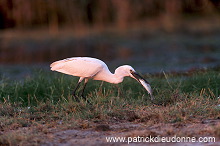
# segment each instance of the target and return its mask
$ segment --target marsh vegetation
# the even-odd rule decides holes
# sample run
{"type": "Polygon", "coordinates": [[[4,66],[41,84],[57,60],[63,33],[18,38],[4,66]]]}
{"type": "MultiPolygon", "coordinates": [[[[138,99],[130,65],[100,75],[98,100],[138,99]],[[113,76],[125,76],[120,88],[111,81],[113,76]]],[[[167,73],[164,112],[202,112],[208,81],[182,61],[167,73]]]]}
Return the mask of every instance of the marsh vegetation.
{"type": "MultiPolygon", "coordinates": [[[[5,145],[26,144],[39,144],[54,143],[55,133],[66,130],[76,129],[97,131],[101,132],[99,137],[101,137],[103,131],[121,133],[120,129],[114,128],[114,125],[126,123],[126,125],[137,124],[140,130],[146,130],[151,127],[151,134],[156,125],[166,124],[170,126],[165,126],[160,130],[163,136],[172,135],[180,135],[189,134],[198,136],[205,135],[214,136],[219,140],[219,136],[220,101],[219,97],[220,75],[218,70],[204,70],[197,72],[191,72],[179,74],[163,73],[155,75],[147,74],[145,76],[151,83],[154,92],[155,100],[151,101],[149,96],[145,90],[139,84],[128,78],[117,87],[108,83],[97,81],[89,81],[86,92],[88,101],[82,100],[77,103],[71,94],[77,80],[77,78],[57,73],[38,71],[35,75],[28,77],[21,81],[12,80],[5,78],[1,79],[0,86],[0,94],[1,98],[0,107],[0,116],[1,128],[0,143],[5,145]],[[191,132],[187,131],[181,131],[173,127],[180,125],[184,128],[193,123],[195,124],[204,124],[203,128],[192,127],[191,132]],[[49,135],[49,139],[45,138],[49,135]]],[[[137,128],[127,128],[127,132],[133,133],[137,128]]],[[[69,140],[65,139],[59,143],[64,143],[69,140]]]]}

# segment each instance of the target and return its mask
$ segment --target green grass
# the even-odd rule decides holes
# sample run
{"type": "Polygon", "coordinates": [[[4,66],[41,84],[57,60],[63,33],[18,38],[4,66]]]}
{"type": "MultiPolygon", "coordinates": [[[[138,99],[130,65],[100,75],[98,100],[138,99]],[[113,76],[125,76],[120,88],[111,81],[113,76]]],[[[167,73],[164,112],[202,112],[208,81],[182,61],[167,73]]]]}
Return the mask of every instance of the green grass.
{"type": "MultiPolygon", "coordinates": [[[[89,128],[89,125],[85,125],[83,121],[96,122],[103,122],[115,120],[118,121],[125,121],[140,122],[149,126],[158,123],[168,123],[185,122],[204,119],[220,119],[220,87],[220,73],[215,70],[176,75],[163,73],[157,75],[145,75],[145,78],[149,80],[154,91],[155,100],[151,101],[147,91],[137,82],[130,78],[125,78],[124,82],[117,86],[107,83],[99,81],[92,81],[90,80],[86,89],[87,101],[82,99],[77,103],[71,93],[76,84],[78,78],[51,72],[39,72],[31,77],[28,77],[21,81],[12,81],[9,79],[1,79],[0,84],[0,127],[1,131],[6,131],[10,129],[43,125],[47,125],[46,127],[57,125],[61,125],[66,128],[74,127],[83,128],[89,128]]],[[[5,137],[0,135],[0,144],[8,144],[7,140],[12,138],[9,136],[5,137]]],[[[17,137],[13,139],[18,143],[17,137]]]]}

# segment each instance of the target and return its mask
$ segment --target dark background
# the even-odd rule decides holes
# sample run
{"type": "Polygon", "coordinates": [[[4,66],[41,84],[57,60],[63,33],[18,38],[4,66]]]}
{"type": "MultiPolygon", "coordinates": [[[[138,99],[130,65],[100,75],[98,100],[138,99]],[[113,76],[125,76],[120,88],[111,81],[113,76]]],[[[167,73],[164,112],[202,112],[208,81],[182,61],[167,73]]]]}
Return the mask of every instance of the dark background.
{"type": "Polygon", "coordinates": [[[118,0],[21,0],[0,0],[0,63],[3,67],[14,65],[28,65],[39,64],[48,66],[51,62],[69,57],[80,56],[89,56],[98,58],[104,60],[110,67],[115,68],[119,65],[124,64],[130,64],[142,72],[179,71],[186,71],[199,68],[205,68],[218,67],[220,64],[220,1],[216,0],[118,0]]]}

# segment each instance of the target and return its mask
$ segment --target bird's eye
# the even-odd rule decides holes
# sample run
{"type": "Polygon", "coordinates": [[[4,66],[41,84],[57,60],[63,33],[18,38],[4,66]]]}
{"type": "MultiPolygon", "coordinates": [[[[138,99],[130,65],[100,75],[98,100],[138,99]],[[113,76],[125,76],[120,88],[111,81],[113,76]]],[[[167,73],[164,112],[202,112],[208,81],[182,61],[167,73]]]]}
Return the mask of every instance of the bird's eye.
{"type": "Polygon", "coordinates": [[[133,73],[133,70],[130,70],[130,73],[133,73]]]}

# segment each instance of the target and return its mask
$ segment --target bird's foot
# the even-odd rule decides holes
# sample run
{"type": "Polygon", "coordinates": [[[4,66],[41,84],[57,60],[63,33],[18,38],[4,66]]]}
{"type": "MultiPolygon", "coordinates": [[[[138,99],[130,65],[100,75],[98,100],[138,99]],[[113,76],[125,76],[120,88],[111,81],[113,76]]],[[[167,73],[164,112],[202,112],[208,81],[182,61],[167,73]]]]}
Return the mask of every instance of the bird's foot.
{"type": "Polygon", "coordinates": [[[90,104],[92,103],[88,100],[87,99],[84,95],[78,96],[77,97],[74,93],[73,96],[74,97],[76,102],[80,102],[80,98],[81,98],[88,103],[90,104]]]}
{"type": "Polygon", "coordinates": [[[82,97],[86,102],[87,98],[83,95],[79,96],[82,97]]]}
{"type": "Polygon", "coordinates": [[[78,95],[77,97],[74,93],[73,96],[74,97],[76,102],[79,102],[80,101],[78,95]]]}
{"type": "Polygon", "coordinates": [[[90,104],[92,103],[88,100],[87,99],[84,95],[81,95],[82,98],[89,104],[90,104]]]}
{"type": "Polygon", "coordinates": [[[153,101],[155,99],[153,95],[152,94],[150,99],[153,101]]]}

